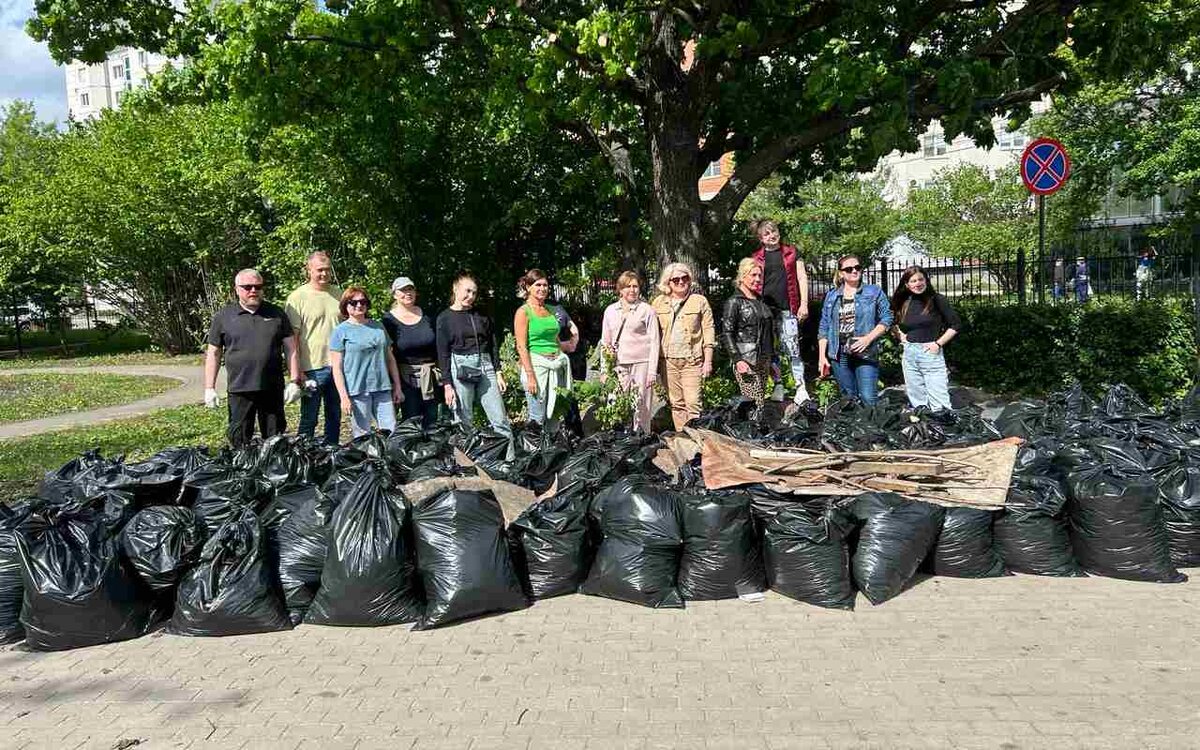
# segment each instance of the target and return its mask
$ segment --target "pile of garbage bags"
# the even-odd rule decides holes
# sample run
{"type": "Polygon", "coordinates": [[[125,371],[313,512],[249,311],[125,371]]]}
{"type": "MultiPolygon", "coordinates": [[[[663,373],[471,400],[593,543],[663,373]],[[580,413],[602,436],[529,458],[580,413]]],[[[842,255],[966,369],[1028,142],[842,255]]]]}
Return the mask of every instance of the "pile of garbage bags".
{"type": "Polygon", "coordinates": [[[414,421],[331,448],[295,436],[279,436],[240,450],[173,447],[137,463],[87,452],[45,476],[36,495],[0,505],[0,643],[24,642],[34,650],[60,650],[135,638],[159,627],[179,636],[218,636],[286,630],[301,625],[354,627],[404,624],[427,629],[527,607],[537,600],[578,592],[657,608],[681,608],[688,601],[753,597],[766,590],[818,607],[853,610],[859,592],[872,604],[884,603],[927,575],[985,578],[1019,573],[1048,576],[1097,575],[1162,583],[1186,580],[1177,568],[1200,565],[1200,393],[1158,412],[1119,385],[1097,403],[1076,387],[1040,401],[1016,401],[992,422],[971,406],[938,413],[910,410],[890,396],[870,407],[848,402],[764,420],[741,403],[707,413],[695,425],[753,442],[839,451],[958,447],[1010,436],[1023,438],[1004,510],[944,507],[880,491],[849,497],[795,497],[761,485],[706,491],[699,457],[672,477],[655,466],[663,441],[651,436],[608,431],[580,439],[565,431],[544,434],[536,425],[519,430],[513,452],[506,436],[414,421]],[[471,478],[485,478],[492,487],[518,485],[538,498],[515,513],[471,478]]]}

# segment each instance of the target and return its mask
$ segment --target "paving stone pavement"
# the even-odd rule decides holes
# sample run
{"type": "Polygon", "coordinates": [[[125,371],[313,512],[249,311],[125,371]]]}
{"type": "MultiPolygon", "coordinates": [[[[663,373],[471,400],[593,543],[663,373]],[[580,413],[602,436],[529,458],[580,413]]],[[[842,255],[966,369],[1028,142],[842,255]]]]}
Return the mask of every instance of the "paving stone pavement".
{"type": "Polygon", "coordinates": [[[7,748],[387,748],[761,748],[1181,748],[1200,746],[1200,582],[1159,585],[1107,580],[1010,577],[978,581],[930,578],[878,608],[860,598],[856,613],[821,610],[771,594],[759,604],[731,601],[690,604],[686,610],[656,610],[580,595],[542,602],[528,610],[429,632],[303,626],[290,633],[196,640],[159,633],[133,642],[44,655],[10,647],[0,652],[0,746],[7,748]]]}

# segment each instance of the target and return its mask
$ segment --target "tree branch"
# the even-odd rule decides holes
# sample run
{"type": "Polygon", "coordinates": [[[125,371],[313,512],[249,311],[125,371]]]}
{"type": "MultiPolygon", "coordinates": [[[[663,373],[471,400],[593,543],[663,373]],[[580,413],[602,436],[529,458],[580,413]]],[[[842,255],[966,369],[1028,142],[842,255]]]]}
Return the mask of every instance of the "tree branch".
{"type": "Polygon", "coordinates": [[[322,43],[373,52],[380,51],[387,48],[386,45],[378,45],[323,35],[306,35],[298,36],[290,34],[285,34],[282,41],[293,43],[322,43]]]}
{"type": "Polygon", "coordinates": [[[551,36],[550,44],[573,60],[579,67],[601,80],[607,87],[622,90],[639,102],[643,101],[649,89],[644,82],[632,76],[613,77],[609,75],[602,64],[582,54],[576,49],[562,43],[561,36],[562,30],[543,15],[527,0],[518,0],[516,6],[531,20],[551,36]]]}

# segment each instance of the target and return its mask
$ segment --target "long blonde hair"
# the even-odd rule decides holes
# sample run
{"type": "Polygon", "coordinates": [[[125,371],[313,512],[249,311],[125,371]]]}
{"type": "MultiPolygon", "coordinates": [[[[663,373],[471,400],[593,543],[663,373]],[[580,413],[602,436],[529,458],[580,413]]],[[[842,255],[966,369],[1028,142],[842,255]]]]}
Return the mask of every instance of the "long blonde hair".
{"type": "Polygon", "coordinates": [[[694,291],[695,278],[690,267],[686,263],[680,262],[673,262],[664,267],[657,283],[656,288],[662,296],[670,296],[671,289],[670,288],[669,279],[677,273],[681,272],[685,274],[693,281],[689,287],[689,291],[694,291]]]}

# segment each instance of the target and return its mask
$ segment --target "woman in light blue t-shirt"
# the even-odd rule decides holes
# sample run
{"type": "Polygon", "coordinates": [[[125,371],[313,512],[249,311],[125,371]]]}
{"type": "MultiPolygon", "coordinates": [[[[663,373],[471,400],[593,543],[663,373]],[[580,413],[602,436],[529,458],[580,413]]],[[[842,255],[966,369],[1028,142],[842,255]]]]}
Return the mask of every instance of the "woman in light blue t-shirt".
{"type": "Polygon", "coordinates": [[[394,430],[396,425],[395,405],[404,400],[397,366],[385,328],[381,323],[366,317],[370,307],[369,297],[363,287],[349,286],[341,296],[340,308],[344,321],[334,328],[330,342],[330,360],[336,387],[340,397],[342,413],[351,415],[352,436],[357,437],[370,431],[372,418],[379,430],[394,430]]]}

